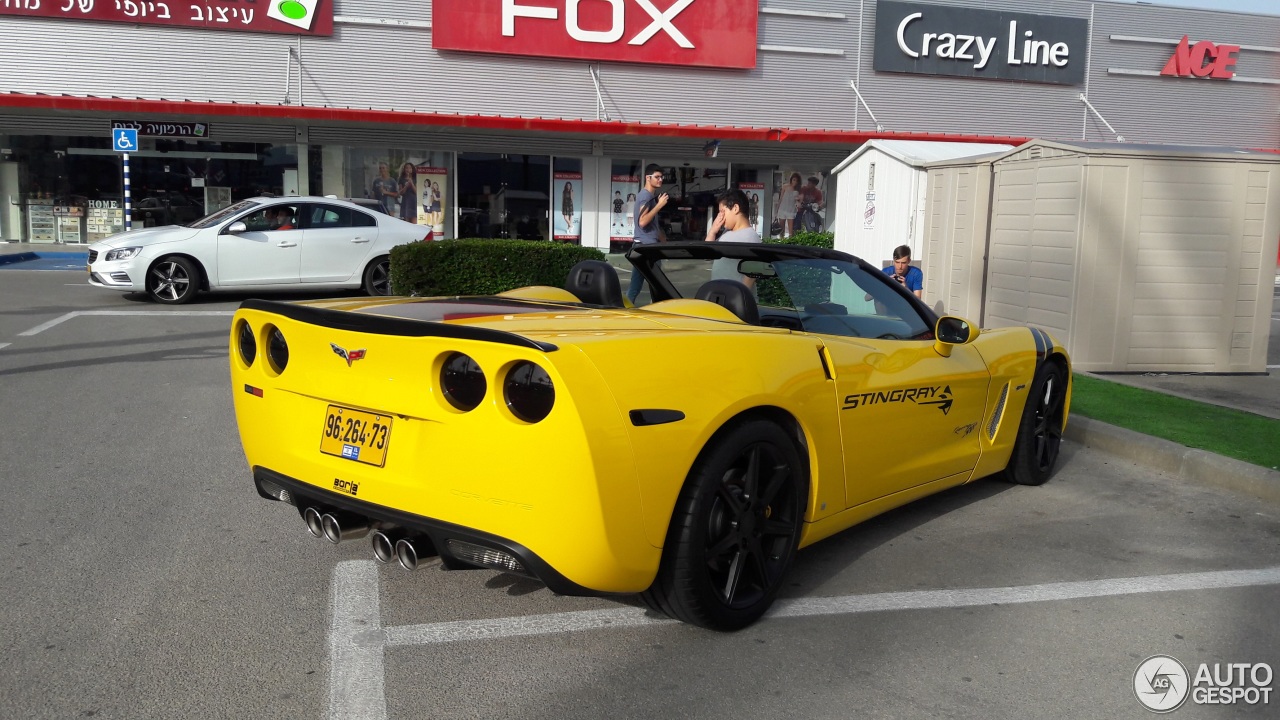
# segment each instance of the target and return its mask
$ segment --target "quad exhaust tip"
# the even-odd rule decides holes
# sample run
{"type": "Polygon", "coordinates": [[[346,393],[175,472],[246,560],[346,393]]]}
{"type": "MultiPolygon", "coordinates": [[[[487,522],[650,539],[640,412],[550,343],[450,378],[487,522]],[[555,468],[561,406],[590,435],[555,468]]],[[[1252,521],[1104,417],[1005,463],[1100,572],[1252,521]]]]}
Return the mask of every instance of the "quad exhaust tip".
{"type": "Polygon", "coordinates": [[[402,568],[409,571],[415,570],[423,559],[436,555],[436,551],[430,539],[424,536],[411,536],[399,539],[395,544],[395,557],[402,568]]]}
{"type": "Polygon", "coordinates": [[[319,510],[315,507],[307,507],[303,512],[303,516],[308,532],[313,536],[317,538],[324,538],[325,536],[322,525],[322,516],[319,510]]]}
{"type": "Polygon", "coordinates": [[[396,559],[396,543],[405,536],[403,532],[378,530],[371,534],[371,541],[374,557],[380,564],[388,564],[396,559]]]}
{"type": "Polygon", "coordinates": [[[335,544],[348,540],[363,537],[369,532],[370,526],[367,520],[358,516],[346,513],[332,512],[321,516],[320,521],[323,537],[335,544]]]}

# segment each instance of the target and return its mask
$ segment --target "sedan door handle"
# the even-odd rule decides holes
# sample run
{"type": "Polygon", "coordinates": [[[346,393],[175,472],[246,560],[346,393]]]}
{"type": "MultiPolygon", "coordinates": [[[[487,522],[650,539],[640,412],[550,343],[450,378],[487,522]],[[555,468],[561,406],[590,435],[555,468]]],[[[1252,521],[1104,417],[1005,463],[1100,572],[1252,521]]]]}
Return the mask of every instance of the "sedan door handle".
{"type": "Polygon", "coordinates": [[[280,248],[284,248],[295,247],[298,243],[286,241],[280,241],[276,246],[280,248]]]}
{"type": "Polygon", "coordinates": [[[369,242],[369,238],[356,237],[351,239],[351,243],[364,243],[369,242]]]}

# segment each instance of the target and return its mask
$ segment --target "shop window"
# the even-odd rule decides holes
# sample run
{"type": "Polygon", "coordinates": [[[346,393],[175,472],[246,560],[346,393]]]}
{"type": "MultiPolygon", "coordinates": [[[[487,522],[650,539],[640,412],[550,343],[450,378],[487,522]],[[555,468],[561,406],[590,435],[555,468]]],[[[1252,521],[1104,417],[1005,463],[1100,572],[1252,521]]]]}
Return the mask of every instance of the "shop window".
{"type": "MultiPolygon", "coordinates": [[[[122,156],[111,149],[109,136],[14,135],[9,137],[7,163],[17,167],[0,174],[3,196],[20,197],[21,221],[0,223],[19,226],[6,229],[6,239],[21,239],[31,242],[94,242],[125,230],[122,156]]],[[[239,199],[282,194],[285,171],[296,168],[297,157],[288,153],[289,146],[240,142],[142,137],[137,151],[130,153],[132,227],[190,223],[239,199]]]]}
{"type": "Polygon", "coordinates": [[[432,228],[431,239],[454,237],[454,218],[451,200],[450,168],[453,154],[440,151],[406,149],[346,148],[336,155],[322,150],[320,157],[334,166],[340,158],[341,170],[327,165],[321,172],[321,185],[328,193],[335,183],[332,178],[341,175],[342,196],[352,198],[363,198],[375,201],[383,212],[399,219],[432,228]]]}
{"type": "Polygon", "coordinates": [[[775,238],[787,238],[798,232],[826,232],[830,224],[828,217],[828,202],[830,198],[829,171],[810,167],[785,165],[774,174],[774,190],[772,200],[772,219],[769,236],[775,238]]]}

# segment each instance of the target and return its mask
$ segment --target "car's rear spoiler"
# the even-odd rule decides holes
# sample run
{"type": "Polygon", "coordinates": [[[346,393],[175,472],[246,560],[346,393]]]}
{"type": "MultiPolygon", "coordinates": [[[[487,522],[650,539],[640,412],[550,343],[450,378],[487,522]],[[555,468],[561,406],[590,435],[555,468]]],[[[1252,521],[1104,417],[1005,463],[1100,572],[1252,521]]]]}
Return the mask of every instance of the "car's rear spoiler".
{"type": "Polygon", "coordinates": [[[328,309],[284,302],[250,299],[243,302],[239,308],[268,312],[317,326],[364,333],[411,337],[440,337],[506,344],[547,352],[558,351],[557,345],[536,341],[517,334],[477,327],[328,309]]]}

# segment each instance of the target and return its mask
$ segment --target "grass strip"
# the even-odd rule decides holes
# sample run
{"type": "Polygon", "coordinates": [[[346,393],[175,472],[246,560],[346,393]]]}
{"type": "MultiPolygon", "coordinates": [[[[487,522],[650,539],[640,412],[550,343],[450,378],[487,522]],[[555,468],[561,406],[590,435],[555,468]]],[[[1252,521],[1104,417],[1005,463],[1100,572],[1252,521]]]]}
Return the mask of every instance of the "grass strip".
{"type": "Polygon", "coordinates": [[[1280,469],[1280,421],[1245,412],[1194,401],[1074,373],[1071,412],[1106,423],[1269,468],[1280,469]]]}

